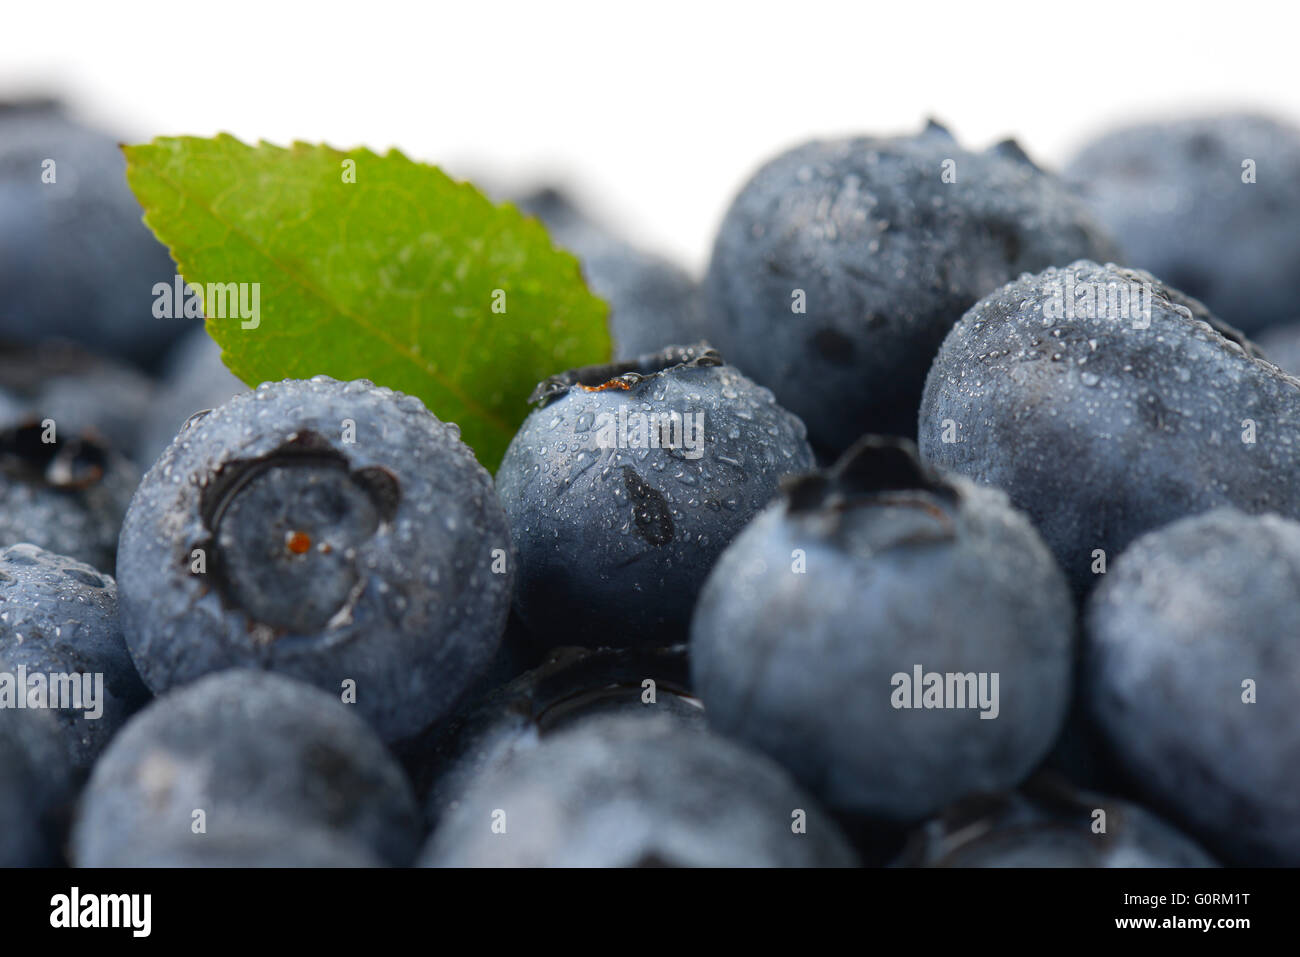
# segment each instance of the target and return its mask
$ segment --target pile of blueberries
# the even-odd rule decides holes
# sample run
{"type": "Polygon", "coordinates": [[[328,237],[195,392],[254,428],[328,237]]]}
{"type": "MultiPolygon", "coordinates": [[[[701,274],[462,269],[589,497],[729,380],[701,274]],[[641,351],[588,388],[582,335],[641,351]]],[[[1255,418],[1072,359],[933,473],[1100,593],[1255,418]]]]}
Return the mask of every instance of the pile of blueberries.
{"type": "Polygon", "coordinates": [[[1300,130],[1263,116],[1225,115],[1124,128],[1090,144],[1058,175],[1041,170],[1013,140],[971,153],[934,121],[916,135],[811,141],[775,157],[745,183],[723,219],[703,281],[598,225],[555,188],[513,198],[579,259],[590,287],[609,302],[616,361],[511,386],[534,405],[494,477],[419,400],[364,381],[285,380],[248,389],[229,375],[197,322],[154,319],[146,293],[176,269],[141,223],[113,138],[83,127],[53,102],[0,106],[0,865],[109,866],[1184,866],[1300,864],[1300,483],[1300,273],[1300,130]]]}

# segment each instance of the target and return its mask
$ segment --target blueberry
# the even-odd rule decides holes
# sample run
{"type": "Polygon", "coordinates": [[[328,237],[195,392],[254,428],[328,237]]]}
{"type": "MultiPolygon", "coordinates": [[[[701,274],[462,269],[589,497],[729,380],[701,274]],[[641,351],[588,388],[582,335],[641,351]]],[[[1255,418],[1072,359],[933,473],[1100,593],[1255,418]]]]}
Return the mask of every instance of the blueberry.
{"type": "Polygon", "coordinates": [[[244,383],[227,370],[221,359],[221,348],[204,329],[197,329],[182,338],[168,351],[161,363],[162,380],[158,389],[158,398],[140,427],[136,459],[146,467],[154,462],[167,447],[188,418],[198,412],[211,409],[248,390],[244,383]]]}
{"type": "Polygon", "coordinates": [[[531,397],[538,403],[509,446],[495,479],[518,552],[520,573],[515,605],[524,623],[547,643],[623,646],[684,641],[690,613],[705,573],[732,537],[776,494],[780,477],[813,464],[802,422],[774,403],[771,394],[723,363],[717,353],[702,345],[675,348],[631,362],[573,370],[543,382],[531,397]]]}
{"type": "Polygon", "coordinates": [[[86,563],[105,573],[114,573],[119,531],[139,474],[134,465],[92,430],[81,432],[60,425],[58,421],[19,412],[0,423],[0,546],[27,542],[86,563]]]}
{"type": "Polygon", "coordinates": [[[958,867],[1148,868],[1155,867],[1216,867],[1216,862],[1191,840],[1139,806],[1115,798],[1073,789],[1056,779],[1033,780],[1023,791],[972,796],[951,806],[916,831],[895,866],[958,867]]]}
{"type": "Polygon", "coordinates": [[[704,335],[747,375],[772,389],[781,403],[805,419],[815,446],[834,455],[868,431],[915,437],[917,409],[926,372],[948,329],[974,301],[1021,273],[1085,256],[1107,257],[1111,249],[1074,197],[1010,143],[983,153],[964,152],[946,131],[934,123],[918,136],[813,141],[786,152],[765,165],[741,190],[722,222],[704,285],[706,312],[704,335]]]}
{"type": "Polygon", "coordinates": [[[686,728],[666,716],[648,718],[603,715],[589,718],[544,740],[534,749],[520,752],[512,762],[487,770],[437,828],[419,859],[423,866],[600,867],[657,866],[852,866],[856,859],[832,820],[771,761],[722,738],[686,728]]]}
{"type": "Polygon", "coordinates": [[[665,259],[637,248],[589,219],[566,195],[552,188],[545,188],[518,200],[518,207],[542,220],[555,244],[577,256],[590,289],[610,305],[609,324],[617,359],[633,359],[642,354],[659,351],[676,343],[696,341],[700,336],[701,310],[697,285],[683,269],[665,259]]]}
{"type": "Polygon", "coordinates": [[[331,695],[291,679],[259,671],[236,669],[212,675],[157,700],[126,725],[97,763],[81,800],[73,830],[72,853],[80,867],[124,866],[142,850],[177,848],[184,838],[236,841],[250,829],[278,823],[285,829],[323,828],[372,850],[387,863],[402,865],[412,858],[420,834],[415,802],[401,769],[366,723],[331,695]]]}
{"type": "Polygon", "coordinates": [[[771,754],[832,809],[899,823],[918,819],[969,792],[1013,787],[1029,773],[1050,748],[1067,709],[1072,661],[1073,608],[1066,584],[1040,537],[1001,493],[922,467],[910,441],[866,436],[831,469],[803,477],[740,534],[710,572],[691,627],[692,679],[712,727],[771,754]]]}
{"type": "Polygon", "coordinates": [[[48,341],[35,346],[0,346],[0,388],[12,402],[1,419],[9,423],[24,418],[53,421],[59,429],[79,434],[92,433],[128,456],[138,442],[141,423],[156,405],[154,382],[134,367],[93,354],[70,342],[48,341]]]}
{"type": "Polygon", "coordinates": [[[260,817],[254,816],[236,818],[230,825],[210,833],[193,834],[190,829],[154,830],[140,834],[132,844],[116,849],[112,866],[138,868],[350,868],[383,866],[375,852],[348,835],[319,826],[302,826],[282,818],[260,817]]]}
{"type": "Polygon", "coordinates": [[[1087,703],[1096,724],[1140,791],[1229,864],[1300,866],[1300,728],[1294,720],[1295,695],[1300,687],[1300,646],[1295,621],[1300,602],[1300,523],[1272,515],[1252,516],[1224,507],[1176,522],[1139,538],[1120,557],[1094,593],[1088,609],[1086,673],[1087,703]]]}
{"type": "Polygon", "coordinates": [[[244,666],[284,672],[337,694],[350,695],[387,741],[413,736],[441,716],[493,658],[505,625],[513,572],[507,526],[491,482],[453,426],[436,420],[417,399],[362,381],[347,383],[321,377],[265,384],[190,422],[148,472],[131,503],[122,531],[119,570],[121,610],[129,648],[145,682],[157,693],[225,667],[244,666]]]}
{"type": "Polygon", "coordinates": [[[440,726],[407,763],[417,768],[417,788],[428,793],[427,818],[434,823],[458,803],[469,784],[492,768],[499,767],[578,720],[598,714],[668,715],[686,727],[704,728],[703,707],[690,695],[685,645],[667,648],[627,649],[591,649],[572,647],[555,650],[543,664],[515,678],[440,726]]]}
{"type": "Polygon", "coordinates": [[[142,223],[142,211],[126,183],[124,159],[114,137],[79,125],[50,103],[0,105],[0,339],[28,343],[59,336],[72,339],[97,352],[146,365],[156,359],[176,337],[190,327],[184,321],[155,319],[153,312],[155,283],[172,283],[176,272],[167,252],[142,223]]]}
{"type": "Polygon", "coordinates": [[[1267,359],[1277,365],[1285,372],[1293,376],[1300,377],[1300,322],[1293,321],[1268,328],[1254,336],[1254,341],[1267,359]]]}
{"type": "Polygon", "coordinates": [[[1079,594],[1084,593],[1116,555],[1143,531],[1218,505],[1233,504],[1251,512],[1272,510],[1300,515],[1300,490],[1286,479],[1300,463],[1300,382],[1277,371],[1240,333],[1216,321],[1201,304],[1160,283],[1148,273],[1083,261],[1012,282],[973,307],[948,335],[929,376],[921,410],[920,447],[927,461],[1005,490],[1015,505],[1029,513],[1079,594]],[[1075,315],[1062,314],[1072,297],[1075,315]]]}
{"type": "Polygon", "coordinates": [[[1300,214],[1300,129],[1261,115],[1229,114],[1129,126],[1094,140],[1073,159],[1065,171],[1102,223],[1112,229],[1122,248],[1123,262],[1149,271],[1204,303],[1218,316],[1249,333],[1294,317],[1300,290],[1300,231],[1294,226],[1300,214]]]}
{"type": "MultiPolygon", "coordinates": [[[[0,711],[0,867],[56,866],[61,862],[60,846],[75,792],[76,778],[64,737],[54,717],[46,710],[16,710],[7,708],[0,711]]],[[[13,671],[0,648],[0,671],[13,671]]]]}
{"type": "Polygon", "coordinates": [[[4,673],[13,680],[11,708],[24,693],[28,702],[36,692],[43,706],[54,710],[76,768],[86,770],[127,718],[146,703],[150,696],[130,660],[118,620],[116,587],[112,578],[83,563],[21,543],[0,551],[0,656],[5,662],[4,673]],[[26,681],[18,680],[18,666],[25,668],[26,681]]]}

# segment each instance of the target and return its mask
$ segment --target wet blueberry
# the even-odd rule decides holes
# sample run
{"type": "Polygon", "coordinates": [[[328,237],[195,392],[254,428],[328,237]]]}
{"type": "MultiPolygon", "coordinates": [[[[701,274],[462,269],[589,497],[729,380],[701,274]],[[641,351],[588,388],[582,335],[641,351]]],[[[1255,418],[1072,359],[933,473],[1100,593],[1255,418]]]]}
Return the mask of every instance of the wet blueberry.
{"type": "Polygon", "coordinates": [[[533,396],[538,405],[512,440],[495,478],[520,561],[516,611],[541,643],[602,645],[669,644],[684,640],[691,611],[706,572],[727,543],[776,494],[781,476],[811,467],[812,457],[802,422],[776,404],[769,391],[752,383],[704,345],[673,348],[632,362],[574,370],[542,383],[533,396]]]}
{"type": "Polygon", "coordinates": [[[141,482],[123,526],[118,584],[128,646],[146,683],[158,693],[228,666],[258,667],[290,674],[350,700],[388,741],[415,735],[445,713],[493,659],[505,627],[513,572],[508,531],[492,482],[454,428],[435,419],[417,399],[362,381],[346,383],[322,377],[263,385],[190,422],[141,482]]]}

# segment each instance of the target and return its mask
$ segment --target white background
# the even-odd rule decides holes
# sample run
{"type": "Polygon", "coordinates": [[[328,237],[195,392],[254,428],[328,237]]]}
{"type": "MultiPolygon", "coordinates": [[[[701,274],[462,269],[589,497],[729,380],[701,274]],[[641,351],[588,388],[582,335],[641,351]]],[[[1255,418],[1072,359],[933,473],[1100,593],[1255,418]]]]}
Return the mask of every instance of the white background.
{"type": "Polygon", "coordinates": [[[326,141],[336,146],[395,147],[496,187],[555,180],[568,184],[602,217],[645,246],[675,255],[698,272],[706,262],[717,222],[744,178],[773,153],[813,135],[908,132],[934,114],[972,148],[1015,134],[1035,159],[1056,166],[1088,137],[1116,121],[1231,107],[1265,108],[1295,120],[1300,113],[1295,14],[1284,4],[1053,2],[949,5],[902,0],[882,4],[796,0],[784,3],[579,3],[383,2],[277,4],[269,2],[7,3],[0,7],[0,96],[57,88],[86,116],[128,137],[227,131],[246,139],[326,141]]]}

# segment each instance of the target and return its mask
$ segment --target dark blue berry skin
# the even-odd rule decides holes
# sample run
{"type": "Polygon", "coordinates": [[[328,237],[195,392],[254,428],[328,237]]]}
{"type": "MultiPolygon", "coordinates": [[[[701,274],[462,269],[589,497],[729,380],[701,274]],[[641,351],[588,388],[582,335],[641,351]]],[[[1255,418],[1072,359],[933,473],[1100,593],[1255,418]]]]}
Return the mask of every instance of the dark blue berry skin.
{"type": "Polygon", "coordinates": [[[141,833],[133,843],[115,850],[112,866],[131,868],[363,868],[384,866],[374,851],[347,834],[320,826],[303,826],[281,817],[257,817],[255,813],[251,816],[238,818],[232,825],[213,832],[195,834],[188,830],[153,830],[141,833]]]}
{"type": "Polygon", "coordinates": [[[129,502],[139,479],[138,468],[92,430],[79,431],[54,421],[52,426],[29,410],[14,405],[9,416],[0,415],[0,547],[25,542],[86,563],[106,574],[114,574],[119,531],[129,502]]]}
{"type": "Polygon", "coordinates": [[[685,645],[664,648],[628,649],[589,649],[576,647],[556,649],[543,664],[510,681],[443,724],[419,750],[416,777],[418,791],[427,792],[426,819],[434,824],[457,805],[469,785],[492,768],[500,767],[576,721],[597,714],[637,715],[647,717],[666,714],[687,727],[704,728],[703,706],[690,695],[685,645]],[[655,683],[651,702],[645,680],[655,683]]]}
{"type": "Polygon", "coordinates": [[[831,470],[803,477],[740,534],[714,567],[699,599],[691,629],[692,680],[711,727],[769,753],[832,809],[886,821],[913,822],[970,792],[1014,787],[1046,756],[1066,713],[1072,668],[1073,608],[1066,583],[1036,531],[1000,492],[925,469],[909,441],[867,436],[831,470]],[[998,715],[982,719],[975,707],[940,709],[894,707],[894,675],[912,676],[916,664],[925,672],[998,673],[998,715]]]}
{"type": "Polygon", "coordinates": [[[115,137],[81,126],[52,104],[0,104],[0,340],[30,343],[54,337],[69,338],[96,352],[145,365],[152,363],[188,327],[183,321],[154,318],[154,284],[173,281],[176,270],[166,250],[142,223],[142,211],[126,183],[124,159],[115,137]],[[54,182],[44,182],[45,160],[54,160],[54,182]]]}
{"type": "Polygon", "coordinates": [[[1140,537],[1121,555],[1094,593],[1088,609],[1085,676],[1089,711],[1112,752],[1128,772],[1134,787],[1227,863],[1242,865],[1300,865],[1300,729],[1293,716],[1300,679],[1300,640],[1295,623],[1300,601],[1300,524],[1274,515],[1251,516],[1227,507],[1179,521],[1140,537]],[[1255,701],[1247,704],[1246,680],[1253,682],[1255,701]]]}
{"type": "MultiPolygon", "coordinates": [[[[0,867],[47,867],[62,864],[60,848],[74,797],[77,779],[63,733],[53,715],[47,710],[22,710],[0,709],[0,867]]],[[[12,672],[13,668],[0,649],[0,671],[12,672]]]]}
{"type": "MultiPolygon", "coordinates": [[[[683,642],[696,596],[709,567],[734,535],[777,494],[780,477],[809,468],[813,462],[802,422],[776,404],[769,391],[753,384],[703,344],[673,349],[629,363],[575,370],[542,383],[532,397],[540,406],[530,414],[508,448],[495,479],[519,558],[518,615],[543,644],[613,646],[683,642]],[[619,444],[618,415],[628,413],[629,445],[635,425],[632,414],[703,416],[703,438],[696,449],[599,447],[601,442],[619,444]]],[[[681,447],[685,429],[674,439],[681,447]]]]}
{"type": "Polygon", "coordinates": [[[1002,490],[1033,519],[1079,595],[1092,587],[1101,568],[1099,549],[1110,562],[1139,534],[1184,516],[1230,503],[1249,511],[1300,514],[1300,489],[1289,479],[1300,465],[1300,381],[1281,373],[1235,330],[1216,321],[1201,304],[1166,286],[1147,273],[1083,261],[1012,282],[972,307],[948,336],[928,378],[920,419],[920,449],[929,462],[1002,490]],[[1053,318],[1055,293],[1073,277],[1076,290],[1130,283],[1151,284],[1149,328],[1146,318],[1053,318]]]}
{"type": "Polygon", "coordinates": [[[510,763],[487,769],[435,831],[418,862],[424,866],[597,867],[674,866],[725,867],[803,866],[855,866],[855,856],[832,820],[771,760],[714,735],[693,730],[666,716],[649,717],[599,715],[545,738],[536,748],[518,753],[510,763]],[[806,813],[806,833],[794,833],[795,810],[806,813]],[[505,833],[493,833],[493,814],[504,811],[505,833]]]}
{"type": "Polygon", "coordinates": [[[70,434],[91,436],[97,441],[111,446],[132,459],[143,423],[159,401],[153,381],[134,367],[89,352],[71,342],[48,341],[32,346],[0,346],[0,389],[7,401],[0,413],[0,420],[7,424],[30,420],[53,420],[58,430],[70,434]]]}
{"type": "Polygon", "coordinates": [[[1090,868],[1216,867],[1217,863],[1193,841],[1141,807],[1122,800],[1072,788],[1058,780],[1035,779],[1021,791],[973,796],[945,809],[942,814],[915,831],[895,866],[999,868],[1021,867],[1090,868]],[[1104,821],[1104,833],[1094,830],[1104,821]],[[1104,819],[1094,813],[1103,810],[1104,819]]]}
{"type": "Polygon", "coordinates": [[[85,693],[85,684],[78,675],[102,676],[102,683],[93,693],[99,696],[99,717],[87,718],[92,704],[83,698],[84,708],[53,711],[76,769],[87,770],[123,723],[151,697],[133,666],[118,622],[116,586],[112,578],[83,563],[23,543],[0,550],[0,655],[10,672],[22,664],[30,674],[75,676],[85,693]]]}
{"type": "Polygon", "coordinates": [[[1147,270],[1202,302],[1219,317],[1248,333],[1294,318],[1300,293],[1300,228],[1300,129],[1261,115],[1227,114],[1132,126],[1117,130],[1090,142],[1068,165],[1063,173],[1120,244],[1123,263],[1147,270]],[[1243,182],[1243,160],[1255,161],[1255,183],[1243,182]]]}
{"type": "Polygon", "coordinates": [[[323,829],[368,848],[389,864],[408,864],[418,845],[420,830],[415,802],[404,773],[368,725],[335,696],[283,676],[238,668],[210,676],[158,699],[126,725],[97,763],[81,799],[73,831],[72,855],[79,867],[127,866],[142,849],[177,847],[184,838],[215,837],[219,844],[277,822],[285,829],[307,828],[323,829]],[[195,809],[205,811],[206,835],[194,833],[195,809]]]}
{"type": "Polygon", "coordinates": [[[157,693],[225,667],[258,667],[292,675],[337,695],[354,681],[356,706],[388,741],[414,736],[444,714],[491,661],[501,640],[509,607],[512,572],[508,529],[490,479],[453,427],[436,420],[417,399],[362,381],[347,383],[319,377],[264,385],[191,422],[149,471],[136,493],[122,530],[119,587],[127,644],[145,682],[157,693]]]}
{"type": "Polygon", "coordinates": [[[222,349],[203,328],[197,327],[182,338],[166,354],[161,363],[157,400],[139,427],[136,459],[146,468],[160,456],[190,416],[221,405],[238,394],[249,391],[249,387],[227,370],[220,357],[222,349]]]}
{"type": "Polygon", "coordinates": [[[926,372],[948,329],[975,301],[1021,273],[1083,257],[1108,258],[1112,250],[1079,203],[1054,177],[1041,171],[1010,141],[983,153],[968,153],[940,126],[933,124],[917,136],[812,141],[782,154],[761,168],[739,193],[721,224],[704,284],[706,315],[703,335],[747,375],[772,389],[781,403],[806,421],[814,446],[833,457],[866,432],[915,436],[917,410],[926,372]],[[956,182],[943,182],[944,163],[954,161],[956,182]],[[797,289],[805,294],[806,313],[795,312],[797,289]]]}
{"type": "Polygon", "coordinates": [[[1263,330],[1254,337],[1254,341],[1266,358],[1290,375],[1300,377],[1300,322],[1292,321],[1263,330]]]}
{"type": "Polygon", "coordinates": [[[555,244],[573,253],[581,263],[583,274],[591,290],[610,305],[609,326],[614,342],[614,359],[624,360],[664,349],[674,344],[697,341],[701,336],[701,305],[697,284],[683,269],[665,259],[635,247],[586,217],[565,194],[547,187],[518,201],[518,207],[541,220],[555,244]]]}

